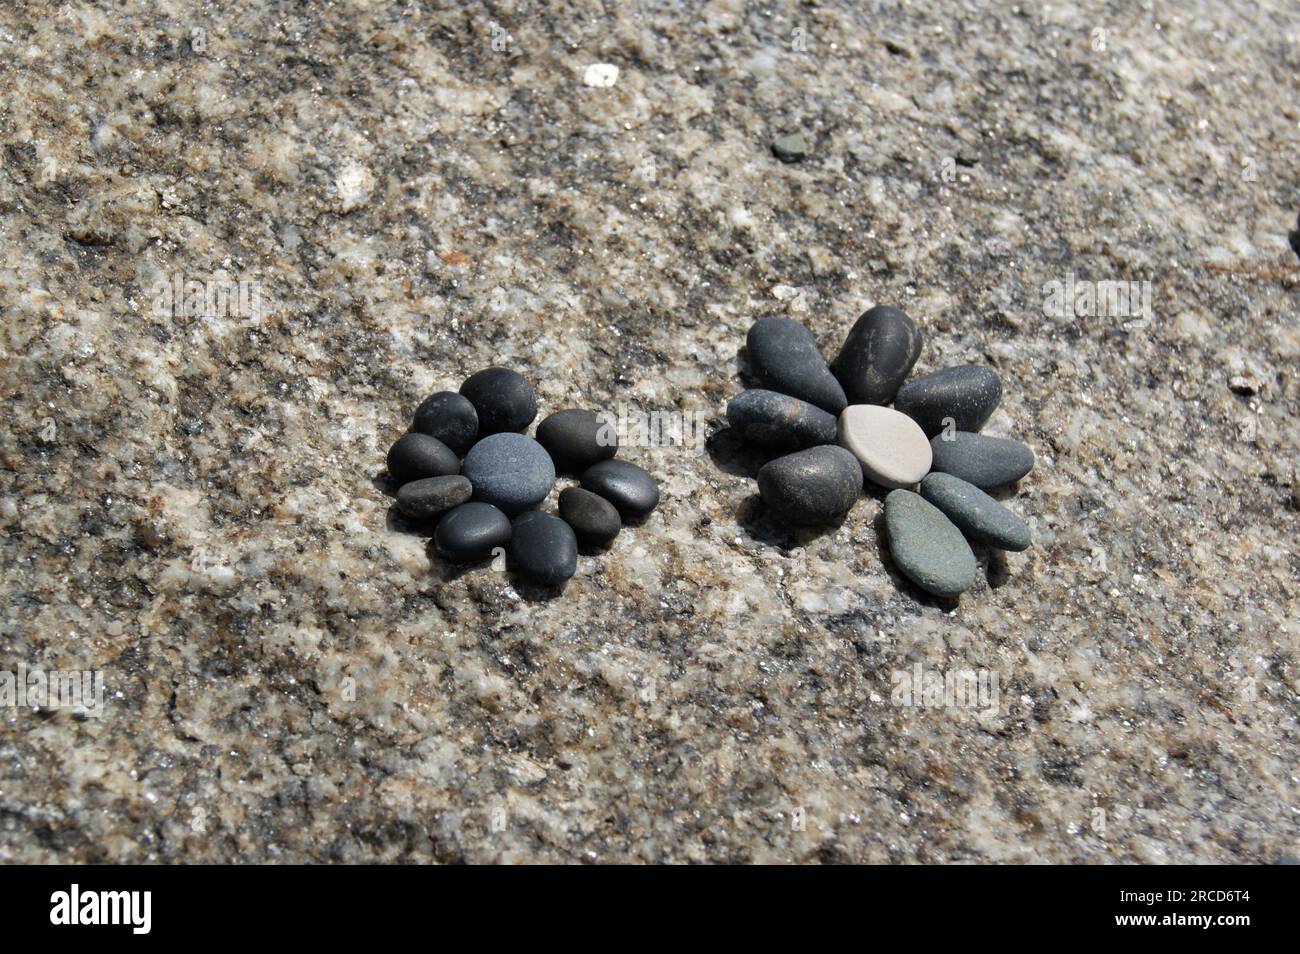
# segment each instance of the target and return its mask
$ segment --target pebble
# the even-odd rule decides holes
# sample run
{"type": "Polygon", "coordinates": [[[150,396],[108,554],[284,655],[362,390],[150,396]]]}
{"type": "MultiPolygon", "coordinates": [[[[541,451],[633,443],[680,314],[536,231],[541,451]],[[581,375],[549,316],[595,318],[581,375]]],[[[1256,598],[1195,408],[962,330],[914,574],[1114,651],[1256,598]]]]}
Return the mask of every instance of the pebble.
{"type": "Polygon", "coordinates": [[[890,492],[885,499],[885,525],[891,556],[898,569],[918,586],[934,595],[947,598],[954,597],[969,588],[974,583],[977,567],[975,557],[960,530],[936,507],[917,494],[907,490],[897,489],[890,492]]]}
{"type": "Polygon", "coordinates": [[[892,401],[920,355],[923,335],[915,322],[899,308],[878,304],[861,315],[850,331],[832,368],[851,404],[885,405],[892,401]]]}
{"type": "Polygon", "coordinates": [[[570,487],[560,493],[558,502],[560,515],[573,529],[579,539],[589,544],[605,544],[617,536],[623,524],[616,508],[604,497],[578,487],[570,487]]]}
{"type": "Polygon", "coordinates": [[[461,384],[460,393],[471,402],[478,416],[478,433],[480,437],[502,432],[521,432],[530,424],[537,414],[537,400],[533,389],[523,377],[513,370],[501,367],[491,367],[474,373],[461,384]]]}
{"type": "Polygon", "coordinates": [[[906,382],[897,392],[894,407],[918,422],[929,438],[943,430],[945,418],[953,418],[955,430],[978,431],[996,409],[1002,394],[1001,380],[994,370],[982,365],[965,365],[941,370],[906,382]]]}
{"type": "Polygon", "coordinates": [[[555,483],[556,473],[552,460],[543,447],[535,440],[522,434],[506,432],[493,434],[473,444],[465,458],[460,472],[473,483],[475,500],[489,503],[512,515],[536,505],[546,498],[555,483]]]}
{"type": "Polygon", "coordinates": [[[454,475],[460,470],[460,461],[456,454],[438,439],[425,434],[412,432],[404,435],[393,444],[387,455],[387,469],[391,482],[399,486],[411,481],[431,477],[454,475]]]}
{"type": "Polygon", "coordinates": [[[597,462],[613,458],[618,450],[616,429],[610,421],[602,422],[601,416],[591,410],[567,409],[550,414],[536,429],[536,439],[550,455],[558,472],[579,474],[597,462]]]}
{"type": "Polygon", "coordinates": [[[862,488],[862,469],[852,453],[837,445],[823,445],[796,452],[769,462],[760,469],[757,476],[759,490],[765,505],[779,517],[797,524],[816,525],[834,522],[846,514],[858,497],[862,488]]]}
{"type": "Polygon", "coordinates": [[[623,516],[639,517],[649,513],[659,502],[660,494],[657,482],[643,469],[629,462],[618,460],[609,460],[595,464],[581,475],[580,482],[582,487],[608,500],[623,516]]]}
{"type": "Polygon", "coordinates": [[[447,512],[438,523],[434,535],[434,542],[438,552],[448,559],[474,559],[490,556],[495,548],[504,546],[510,541],[512,532],[510,520],[500,509],[487,503],[471,501],[460,505],[447,512]]]}
{"type": "Polygon", "coordinates": [[[431,436],[441,441],[457,455],[463,456],[478,436],[478,416],[473,404],[462,395],[448,391],[440,391],[426,398],[418,407],[414,415],[412,430],[431,436]]]}
{"type": "Polygon", "coordinates": [[[970,539],[1005,550],[1022,551],[1030,546],[1031,540],[1028,526],[1022,519],[974,485],[948,473],[931,473],[920,483],[920,494],[940,510],[970,539]]]}
{"type": "Polygon", "coordinates": [[[1030,448],[1015,440],[957,430],[948,440],[942,433],[931,440],[934,470],[953,475],[979,488],[986,489],[1009,485],[1023,477],[1034,467],[1034,455],[1030,448]]]}
{"type": "Polygon", "coordinates": [[[841,414],[838,423],[838,440],[859,460],[865,477],[878,485],[890,488],[908,487],[917,484],[930,471],[932,455],[931,446],[920,426],[908,416],[890,408],[871,404],[849,405],[841,414]]]}
{"type": "Polygon", "coordinates": [[[747,441],[764,446],[791,451],[834,442],[836,438],[836,418],[818,407],[799,399],[765,389],[751,389],[745,391],[728,404],[727,415],[730,425],[747,441]]]}
{"type": "Polygon", "coordinates": [[[752,371],[764,388],[807,401],[837,416],[848,403],[842,388],[828,367],[811,332],[797,320],[780,317],[766,317],[755,321],[747,335],[747,354],[752,371]]]}
{"type": "Polygon", "coordinates": [[[783,162],[792,163],[800,161],[807,157],[809,150],[804,136],[797,132],[782,136],[775,140],[771,147],[775,156],[783,162]]]}
{"type": "Polygon", "coordinates": [[[460,474],[419,479],[406,483],[398,490],[396,501],[398,508],[408,517],[418,520],[427,520],[469,500],[473,490],[471,482],[460,474]]]}
{"type": "Polygon", "coordinates": [[[575,574],[577,565],[577,542],[573,529],[563,520],[557,516],[539,511],[527,511],[513,521],[509,550],[511,565],[536,582],[548,585],[557,585],[569,579],[575,574]]]}

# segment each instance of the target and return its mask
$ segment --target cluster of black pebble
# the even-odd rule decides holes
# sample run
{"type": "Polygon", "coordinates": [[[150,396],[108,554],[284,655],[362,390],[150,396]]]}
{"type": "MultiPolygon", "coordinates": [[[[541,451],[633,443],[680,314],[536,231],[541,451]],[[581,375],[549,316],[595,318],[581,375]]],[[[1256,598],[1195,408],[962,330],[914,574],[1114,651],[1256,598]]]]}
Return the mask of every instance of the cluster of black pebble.
{"type": "Polygon", "coordinates": [[[432,534],[437,551],[446,559],[459,561],[489,558],[498,547],[507,551],[510,567],[542,585],[561,585],[576,573],[579,542],[592,547],[607,546],[621,530],[624,519],[642,519],[659,503],[659,485],[643,468],[615,458],[619,445],[613,428],[594,411],[568,408],[550,415],[537,427],[535,438],[524,433],[537,415],[537,398],[530,384],[516,372],[499,366],[477,372],[463,382],[458,393],[441,391],[425,399],[416,410],[410,431],[396,441],[387,454],[387,469],[399,510],[414,521],[437,521],[432,534]],[[563,489],[558,498],[559,516],[535,509],[549,496],[559,473],[578,476],[580,486],[563,489]]]}
{"type": "Polygon", "coordinates": [[[1031,544],[1026,523],[984,491],[1015,483],[1033,467],[1033,453],[1023,443],[978,433],[1002,399],[1002,382],[994,370],[981,364],[950,367],[907,381],[922,349],[922,333],[914,321],[897,307],[875,306],[857,319],[836,359],[827,365],[810,330],[796,320],[779,317],[760,318],[749,330],[745,347],[750,374],[758,386],[730,401],[727,411],[730,426],[745,440],[782,454],[757,471],[759,491],[770,512],[787,522],[809,525],[831,523],[843,517],[857,500],[866,481],[891,490],[885,498],[885,528],[893,560],[900,570],[925,591],[952,598],[973,584],[977,567],[968,539],[1005,550],[1023,550],[1031,544]]]}

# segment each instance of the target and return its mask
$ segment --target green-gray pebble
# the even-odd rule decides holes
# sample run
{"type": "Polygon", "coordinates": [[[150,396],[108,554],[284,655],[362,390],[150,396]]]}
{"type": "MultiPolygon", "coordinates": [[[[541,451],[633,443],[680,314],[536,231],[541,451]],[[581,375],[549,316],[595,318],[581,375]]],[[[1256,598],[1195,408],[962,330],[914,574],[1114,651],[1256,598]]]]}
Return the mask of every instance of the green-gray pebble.
{"type": "Polygon", "coordinates": [[[975,580],[977,564],[969,545],[958,528],[937,508],[916,493],[900,489],[889,492],[885,500],[885,524],[891,556],[898,569],[918,586],[934,595],[948,598],[956,596],[970,587],[975,580]]]}
{"type": "Polygon", "coordinates": [[[1030,547],[1031,539],[1028,526],[1022,519],[974,485],[949,474],[935,472],[927,476],[920,484],[920,494],[941,511],[970,539],[1005,550],[1022,551],[1030,547]]]}

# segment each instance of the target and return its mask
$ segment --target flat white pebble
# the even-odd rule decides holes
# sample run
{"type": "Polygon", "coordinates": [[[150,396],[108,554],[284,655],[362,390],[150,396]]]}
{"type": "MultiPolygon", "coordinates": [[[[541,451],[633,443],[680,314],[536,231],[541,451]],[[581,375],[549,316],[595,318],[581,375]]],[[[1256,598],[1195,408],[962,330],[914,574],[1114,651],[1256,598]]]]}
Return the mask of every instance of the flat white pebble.
{"type": "Polygon", "coordinates": [[[860,463],[867,479],[879,485],[890,488],[903,488],[917,484],[929,472],[932,461],[932,450],[924,431],[911,417],[887,407],[874,405],[849,405],[838,417],[838,442],[853,453],[860,463]]]}

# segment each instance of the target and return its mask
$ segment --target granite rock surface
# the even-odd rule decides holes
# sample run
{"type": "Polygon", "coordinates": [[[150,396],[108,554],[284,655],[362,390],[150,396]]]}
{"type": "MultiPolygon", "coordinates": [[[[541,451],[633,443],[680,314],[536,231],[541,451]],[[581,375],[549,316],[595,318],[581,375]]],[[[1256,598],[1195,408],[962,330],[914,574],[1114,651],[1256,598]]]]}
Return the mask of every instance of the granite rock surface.
{"type": "Polygon", "coordinates": [[[0,669],[95,670],[106,688],[102,713],[0,706],[0,862],[251,862],[1269,862],[1300,851],[1300,606],[1298,257],[1289,243],[1300,200],[1300,17],[1292,1],[1020,5],[824,1],[815,5],[514,3],[444,8],[374,0],[314,5],[237,0],[218,4],[23,3],[0,6],[0,567],[0,669]],[[880,497],[866,495],[833,530],[791,530],[764,517],[752,477],[761,463],[725,430],[746,330],[760,314],[804,321],[831,357],[859,314],[876,302],[904,307],[927,338],[916,374],[967,362],[995,367],[1006,392],[986,431],[1027,442],[1039,461],[1015,497],[1036,544],[1019,555],[977,549],[981,575],[955,608],[920,600],[883,556],[880,497]],[[560,597],[515,577],[500,562],[448,566],[392,507],[383,459],[421,399],[493,364],[519,369],[537,389],[540,417],[573,405],[656,417],[618,452],[661,482],[661,506],[579,567],[560,597]],[[982,674],[985,698],[923,691],[936,675],[982,674]],[[811,150],[801,164],[779,163],[770,142],[797,127],[811,150]]]}

